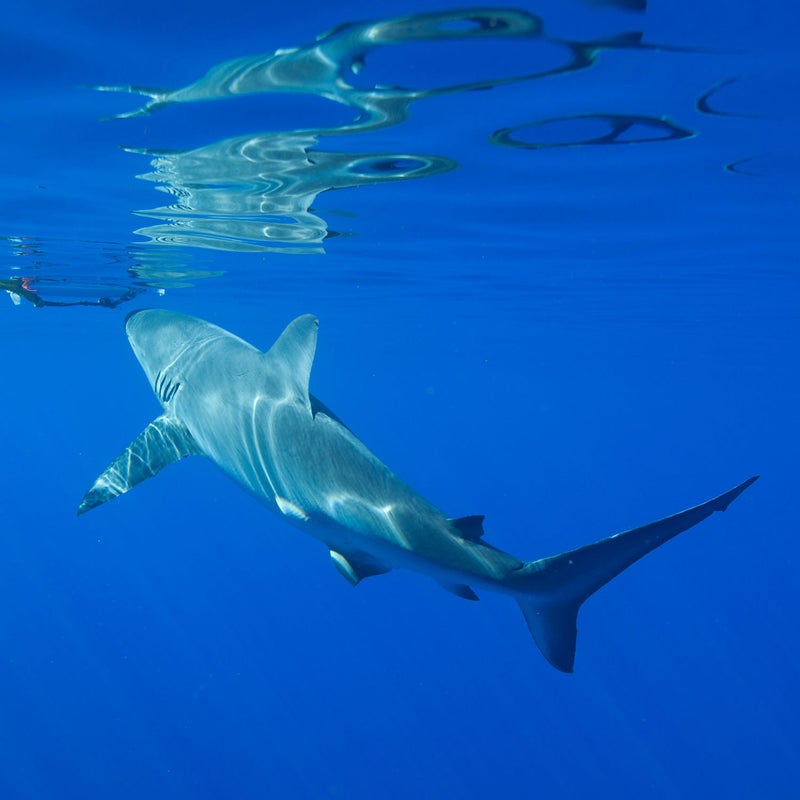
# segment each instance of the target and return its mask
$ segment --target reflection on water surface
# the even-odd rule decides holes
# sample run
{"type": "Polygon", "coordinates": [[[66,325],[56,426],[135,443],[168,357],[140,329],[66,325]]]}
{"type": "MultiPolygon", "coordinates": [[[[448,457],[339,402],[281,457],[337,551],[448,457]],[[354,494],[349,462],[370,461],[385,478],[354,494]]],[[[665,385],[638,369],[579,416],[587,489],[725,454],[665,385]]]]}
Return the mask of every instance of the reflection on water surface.
{"type": "MultiPolygon", "coordinates": [[[[413,102],[451,94],[555,77],[591,67],[605,50],[681,50],[643,42],[641,33],[627,33],[591,41],[571,41],[548,36],[542,19],[524,10],[486,8],[421,14],[386,20],[344,24],[319,37],[313,44],[230,60],[211,68],[202,79],[174,91],[135,87],[96,87],[101,90],[137,93],[149,98],[143,107],[117,116],[121,118],[151,114],[172,105],[227,99],[243,95],[291,92],[317,96],[353,109],[353,118],[342,125],[261,133],[228,139],[185,151],[134,150],[152,157],[152,171],[138,177],[155,183],[174,198],[171,204],[136,212],[159,221],[135,231],[153,243],[251,252],[322,253],[324,240],[332,235],[325,222],[312,208],[318,195],[329,190],[436,176],[458,167],[456,161],[444,154],[339,152],[318,146],[320,139],[361,134],[403,124],[413,102]],[[433,88],[407,88],[369,83],[368,57],[381,48],[420,43],[466,42],[485,38],[525,40],[531,48],[523,67],[537,61],[537,68],[514,75],[492,76],[493,63],[479,64],[484,78],[433,88]],[[541,63],[542,46],[551,63],[541,63]]],[[[587,144],[624,144],[665,141],[692,135],[667,119],[597,114],[611,128],[610,132],[576,141],[551,142],[547,146],[587,144]],[[648,129],[638,135],[625,135],[634,127],[648,129]]],[[[487,125],[486,136],[492,143],[521,147],[533,146],[519,141],[511,129],[494,130],[487,125]]],[[[542,120],[523,127],[554,124],[557,120],[542,120]]],[[[584,114],[569,119],[587,119],[584,114]]]]}
{"type": "MultiPolygon", "coordinates": [[[[325,253],[326,240],[350,235],[346,201],[337,203],[340,228],[332,229],[317,205],[319,195],[334,189],[365,188],[420,179],[432,181],[460,167],[458,158],[467,148],[461,119],[443,113],[433,143],[422,145],[409,122],[411,105],[421,100],[444,106],[444,98],[464,93],[463,106],[479,106],[477,91],[505,87],[508,101],[494,107],[499,119],[476,117],[481,147],[499,146],[524,151],[628,145],[650,147],[692,138],[697,133],[666,114],[682,110],[657,108],[659,92],[648,98],[640,114],[632,106],[644,101],[643,86],[618,109],[614,100],[589,103],[586,98],[616,97],[593,88],[583,97],[575,83],[612,52],[650,62],[654,55],[673,60],[697,52],[680,46],[647,42],[641,32],[627,30],[574,40],[550,34],[543,18],[522,9],[470,8],[339,25],[307,45],[232,59],[211,67],[203,77],[177,90],[128,86],[95,86],[99,90],[143,95],[146,103],[115,118],[147,117],[170,107],[180,116],[187,104],[220,103],[244,96],[291,94],[331,102],[349,114],[340,124],[302,125],[288,112],[280,129],[252,130],[182,150],[125,143],[125,151],[150,162],[138,177],[168,196],[163,203],[133,212],[148,222],[132,232],[143,238],[133,246],[116,246],[114,253],[96,243],[80,243],[115,266],[112,280],[99,268],[84,279],[71,273],[67,287],[45,257],[29,258],[31,245],[11,250],[26,261],[14,260],[9,292],[38,305],[61,304],[62,296],[74,294],[91,305],[114,305],[148,288],[174,288],[221,273],[190,262],[192,251],[312,255],[325,253]],[[535,100],[563,96],[574,113],[548,114],[535,100]],[[480,56],[471,47],[502,43],[504,58],[480,56]],[[389,54],[397,54],[391,85],[378,80],[389,54]],[[374,134],[389,131],[395,150],[376,147],[374,134]],[[439,70],[423,68],[436,63],[437,48],[449,48],[439,70]],[[542,83],[540,93],[523,92],[522,86],[542,83]],[[441,148],[443,140],[452,143],[447,152],[419,152],[441,148]],[[30,294],[22,290],[33,282],[43,288],[30,294]],[[46,286],[53,303],[42,302],[46,286]]],[[[699,118],[746,116],[727,109],[723,101],[730,78],[709,88],[686,110],[699,118]]],[[[750,153],[726,165],[729,173],[748,176],[750,153]]],[[[393,215],[399,229],[407,227],[406,205],[399,202],[393,215]]],[[[262,116],[257,111],[244,118],[250,128],[264,125],[262,116]]],[[[598,4],[643,9],[644,5],[597,0],[598,4]]],[[[497,192],[503,193],[504,175],[498,175],[497,192]]],[[[434,214],[453,213],[444,204],[434,214]]]]}

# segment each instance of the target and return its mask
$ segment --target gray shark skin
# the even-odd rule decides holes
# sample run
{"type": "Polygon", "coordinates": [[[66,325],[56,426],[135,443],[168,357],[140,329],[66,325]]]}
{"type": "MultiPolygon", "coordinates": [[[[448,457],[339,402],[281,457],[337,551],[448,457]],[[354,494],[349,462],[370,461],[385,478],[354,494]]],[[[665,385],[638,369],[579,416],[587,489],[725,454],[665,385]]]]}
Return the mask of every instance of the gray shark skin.
{"type": "Polygon", "coordinates": [[[325,544],[337,569],[355,586],[361,579],[400,567],[428,574],[461,598],[477,600],[473,587],[511,595],[519,604],[538,647],[552,665],[565,673],[573,670],[579,608],[586,598],[648,552],[718,511],[724,511],[758,476],[707,502],[661,520],[556,556],[525,562],[484,542],[481,516],[452,519],[413,490],[372,454],[330,410],[309,393],[309,379],[316,346],[318,320],[309,314],[293,320],[269,351],[263,352],[214,324],[178,313],[152,309],[133,312],[125,324],[130,344],[164,410],[97,479],[79,505],[79,515],[125,492],[173,462],[190,455],[205,455],[271,510],[325,544]]]}

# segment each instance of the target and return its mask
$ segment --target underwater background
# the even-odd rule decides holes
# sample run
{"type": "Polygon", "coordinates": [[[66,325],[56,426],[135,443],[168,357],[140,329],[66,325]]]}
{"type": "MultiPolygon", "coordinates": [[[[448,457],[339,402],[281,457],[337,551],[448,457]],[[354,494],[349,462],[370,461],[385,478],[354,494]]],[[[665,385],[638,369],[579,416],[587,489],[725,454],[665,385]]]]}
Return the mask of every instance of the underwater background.
{"type": "Polygon", "coordinates": [[[796,636],[800,555],[797,531],[800,309],[797,6],[784,0],[555,1],[466,8],[439,2],[179,4],[33,0],[4,8],[0,44],[4,122],[0,129],[0,397],[0,533],[0,798],[29,798],[794,797],[800,779],[796,636]],[[85,489],[161,408],[124,337],[125,315],[143,307],[167,308],[208,319],[266,350],[294,316],[311,311],[321,320],[311,388],[397,474],[452,516],[485,514],[486,541],[525,559],[552,555],[700,503],[757,473],[763,477],[733,505],[641,561],[590,599],[580,613],[575,674],[561,675],[541,657],[514,602],[495,594],[467,604],[418,574],[396,571],[351,588],[332,567],[326,549],[263,508],[205,459],[188,459],[84,518],[75,513],[85,489]]]}

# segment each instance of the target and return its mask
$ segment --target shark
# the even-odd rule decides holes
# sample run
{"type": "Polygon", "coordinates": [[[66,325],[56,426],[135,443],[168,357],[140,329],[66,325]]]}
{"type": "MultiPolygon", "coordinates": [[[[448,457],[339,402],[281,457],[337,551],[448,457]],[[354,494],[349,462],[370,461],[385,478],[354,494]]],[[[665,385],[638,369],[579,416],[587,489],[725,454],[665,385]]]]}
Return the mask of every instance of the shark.
{"type": "Polygon", "coordinates": [[[319,320],[311,314],[295,318],[266,352],[208,321],[163,309],[142,309],[126,317],[126,335],[163,410],[99,476],[80,502],[79,515],[123,494],[185,456],[205,456],[280,517],[321,542],[328,550],[333,564],[351,585],[400,567],[430,576],[459,598],[478,600],[476,589],[509,595],[518,603],[539,650],[554,668],[568,673],[574,670],[578,611],[586,599],[636,561],[674,537],[727,507],[759,477],[755,475],[719,496],[671,516],[553,556],[525,562],[485,541],[482,515],[451,517],[419,494],[379,460],[329,408],[308,391],[317,342],[319,320]]]}

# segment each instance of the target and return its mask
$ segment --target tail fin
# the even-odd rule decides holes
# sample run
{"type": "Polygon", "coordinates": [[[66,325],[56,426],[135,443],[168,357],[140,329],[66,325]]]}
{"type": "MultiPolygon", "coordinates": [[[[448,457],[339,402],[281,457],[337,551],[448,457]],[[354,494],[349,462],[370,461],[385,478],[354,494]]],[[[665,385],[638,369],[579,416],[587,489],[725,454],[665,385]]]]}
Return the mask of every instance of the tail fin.
{"type": "Polygon", "coordinates": [[[516,597],[526,619],[529,629],[542,653],[553,666],[564,672],[573,672],[577,632],[576,619],[581,605],[588,597],[636,561],[665,542],[702,521],[716,511],[724,511],[740,494],[758,479],[757,475],[720,496],[687,510],[644,526],[626,531],[586,546],[552,557],[528,562],[513,575],[516,597]]]}
{"type": "Polygon", "coordinates": [[[149,98],[145,105],[135,110],[116,114],[105,119],[124,119],[147,115],[169,104],[168,96],[172,94],[171,90],[129,85],[112,86],[108,85],[93,85],[86,88],[104,92],[114,92],[136,94],[149,98]]]}

